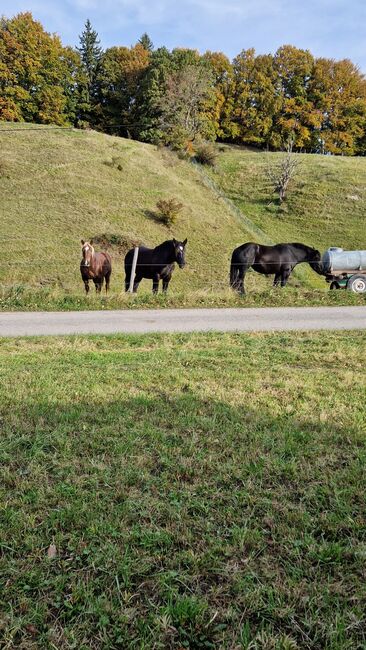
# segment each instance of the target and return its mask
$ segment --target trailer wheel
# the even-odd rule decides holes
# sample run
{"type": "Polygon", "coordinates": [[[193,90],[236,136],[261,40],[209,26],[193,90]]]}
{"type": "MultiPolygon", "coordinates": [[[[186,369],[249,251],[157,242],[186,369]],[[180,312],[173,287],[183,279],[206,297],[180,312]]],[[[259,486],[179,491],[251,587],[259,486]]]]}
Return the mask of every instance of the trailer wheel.
{"type": "Polygon", "coordinates": [[[337,281],[332,281],[330,285],[330,290],[335,290],[340,289],[340,286],[337,281]]]}
{"type": "Polygon", "coordinates": [[[347,284],[347,288],[352,291],[356,293],[366,293],[366,275],[354,275],[348,280],[347,284]]]}

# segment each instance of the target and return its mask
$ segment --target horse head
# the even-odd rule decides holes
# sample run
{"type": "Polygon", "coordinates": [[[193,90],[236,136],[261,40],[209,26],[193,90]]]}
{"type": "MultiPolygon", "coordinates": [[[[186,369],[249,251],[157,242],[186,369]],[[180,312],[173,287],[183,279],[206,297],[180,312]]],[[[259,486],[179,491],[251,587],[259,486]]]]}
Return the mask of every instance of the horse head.
{"type": "Polygon", "coordinates": [[[323,273],[323,269],[322,258],[320,251],[314,248],[309,248],[310,253],[309,254],[309,264],[314,271],[320,275],[324,274],[323,273]]]}
{"type": "Polygon", "coordinates": [[[173,238],[173,242],[175,254],[175,260],[178,264],[181,269],[185,266],[186,262],[185,261],[185,247],[187,242],[187,238],[182,242],[177,240],[173,238]]]}
{"type": "Polygon", "coordinates": [[[84,267],[90,267],[95,252],[91,242],[87,242],[83,240],[81,240],[82,248],[82,257],[81,266],[84,267]]]}

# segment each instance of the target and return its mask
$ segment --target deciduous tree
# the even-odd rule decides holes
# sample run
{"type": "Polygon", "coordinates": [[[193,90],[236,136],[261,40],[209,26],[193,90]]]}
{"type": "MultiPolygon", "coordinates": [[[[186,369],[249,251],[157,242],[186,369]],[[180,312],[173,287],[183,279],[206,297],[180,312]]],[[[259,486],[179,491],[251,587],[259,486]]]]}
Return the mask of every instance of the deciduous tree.
{"type": "Polygon", "coordinates": [[[48,34],[39,22],[35,21],[30,13],[22,13],[11,19],[2,18],[0,22],[0,119],[45,123],[66,124],[72,120],[68,98],[69,87],[73,82],[68,49],[62,47],[61,41],[57,36],[48,34]]]}

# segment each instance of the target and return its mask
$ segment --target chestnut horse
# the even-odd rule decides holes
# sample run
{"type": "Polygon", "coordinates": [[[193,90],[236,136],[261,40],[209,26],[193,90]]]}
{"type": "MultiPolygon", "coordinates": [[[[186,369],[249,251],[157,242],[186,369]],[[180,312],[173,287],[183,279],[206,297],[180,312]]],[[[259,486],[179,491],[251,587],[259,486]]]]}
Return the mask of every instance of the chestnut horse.
{"type": "Polygon", "coordinates": [[[110,255],[105,252],[95,252],[94,248],[91,243],[81,240],[82,248],[82,259],[80,265],[80,270],[86,293],[89,293],[89,280],[93,280],[97,293],[101,292],[104,279],[105,277],[105,287],[106,293],[108,292],[110,280],[110,276],[112,271],[112,264],[110,255]]]}

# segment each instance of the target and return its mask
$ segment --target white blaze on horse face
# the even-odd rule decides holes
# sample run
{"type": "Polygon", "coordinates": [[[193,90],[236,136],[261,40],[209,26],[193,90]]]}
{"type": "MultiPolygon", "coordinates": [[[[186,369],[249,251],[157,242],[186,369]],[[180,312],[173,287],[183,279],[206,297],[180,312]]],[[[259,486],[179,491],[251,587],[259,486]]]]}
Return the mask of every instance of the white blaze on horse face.
{"type": "Polygon", "coordinates": [[[90,265],[90,258],[92,257],[94,250],[92,246],[87,243],[86,242],[82,248],[83,256],[84,266],[89,267],[90,265]]]}

